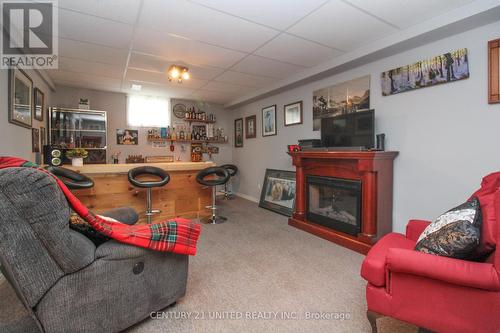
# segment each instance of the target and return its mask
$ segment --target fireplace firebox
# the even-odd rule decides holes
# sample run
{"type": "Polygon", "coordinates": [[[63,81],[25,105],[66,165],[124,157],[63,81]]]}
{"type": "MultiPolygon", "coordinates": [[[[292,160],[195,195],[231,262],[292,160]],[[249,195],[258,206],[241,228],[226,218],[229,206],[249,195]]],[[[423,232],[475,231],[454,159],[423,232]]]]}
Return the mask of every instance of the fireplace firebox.
{"type": "Polygon", "coordinates": [[[306,176],[306,208],[307,220],[335,230],[343,232],[354,236],[361,232],[361,181],[344,179],[331,177],[311,176],[306,176]]]}

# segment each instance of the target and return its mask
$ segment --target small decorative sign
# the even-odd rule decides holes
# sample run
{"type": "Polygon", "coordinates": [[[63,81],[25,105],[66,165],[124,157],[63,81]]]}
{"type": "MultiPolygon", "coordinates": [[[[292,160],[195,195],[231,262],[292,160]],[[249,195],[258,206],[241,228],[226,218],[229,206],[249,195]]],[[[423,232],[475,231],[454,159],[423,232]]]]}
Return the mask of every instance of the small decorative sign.
{"type": "Polygon", "coordinates": [[[117,144],[120,145],[138,145],[138,131],[136,130],[122,129],[117,129],[117,144]]]}

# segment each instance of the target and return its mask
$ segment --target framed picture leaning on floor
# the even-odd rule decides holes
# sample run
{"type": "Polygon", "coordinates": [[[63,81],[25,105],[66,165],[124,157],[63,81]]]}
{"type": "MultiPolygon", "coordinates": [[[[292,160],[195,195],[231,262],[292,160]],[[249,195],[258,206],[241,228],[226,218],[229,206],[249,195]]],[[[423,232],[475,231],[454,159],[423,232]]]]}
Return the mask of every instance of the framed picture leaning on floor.
{"type": "Polygon", "coordinates": [[[278,170],[272,169],[266,169],[259,205],[259,207],[273,211],[286,216],[291,216],[293,212],[295,201],[296,183],[295,172],[293,171],[278,170]]]}

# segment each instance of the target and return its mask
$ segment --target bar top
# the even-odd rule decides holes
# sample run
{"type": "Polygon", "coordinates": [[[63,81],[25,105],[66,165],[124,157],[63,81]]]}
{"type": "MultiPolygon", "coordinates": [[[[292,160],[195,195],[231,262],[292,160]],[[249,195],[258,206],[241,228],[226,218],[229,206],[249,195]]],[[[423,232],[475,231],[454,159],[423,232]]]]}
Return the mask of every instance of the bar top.
{"type": "Polygon", "coordinates": [[[119,173],[127,173],[131,169],[142,166],[154,166],[163,169],[167,171],[186,171],[199,170],[217,165],[211,161],[206,162],[181,162],[159,163],[140,163],[118,164],[85,164],[80,167],[76,167],[69,165],[64,165],[63,167],[80,173],[87,174],[96,174],[119,173]]]}

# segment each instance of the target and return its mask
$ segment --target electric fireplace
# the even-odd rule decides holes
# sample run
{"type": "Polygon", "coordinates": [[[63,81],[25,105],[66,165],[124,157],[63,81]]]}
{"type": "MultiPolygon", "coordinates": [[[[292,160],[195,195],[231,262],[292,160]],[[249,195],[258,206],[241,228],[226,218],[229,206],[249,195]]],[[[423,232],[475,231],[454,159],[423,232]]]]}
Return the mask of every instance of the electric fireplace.
{"type": "Polygon", "coordinates": [[[306,176],[306,198],[307,220],[351,235],[356,235],[361,232],[361,182],[357,180],[349,180],[331,177],[311,176],[306,176]]]}
{"type": "Polygon", "coordinates": [[[356,251],[366,254],[374,243],[382,236],[392,231],[392,199],[393,177],[393,161],[399,152],[366,150],[368,151],[300,151],[288,152],[296,169],[296,191],[294,212],[289,219],[289,225],[293,226],[356,251]]]}

